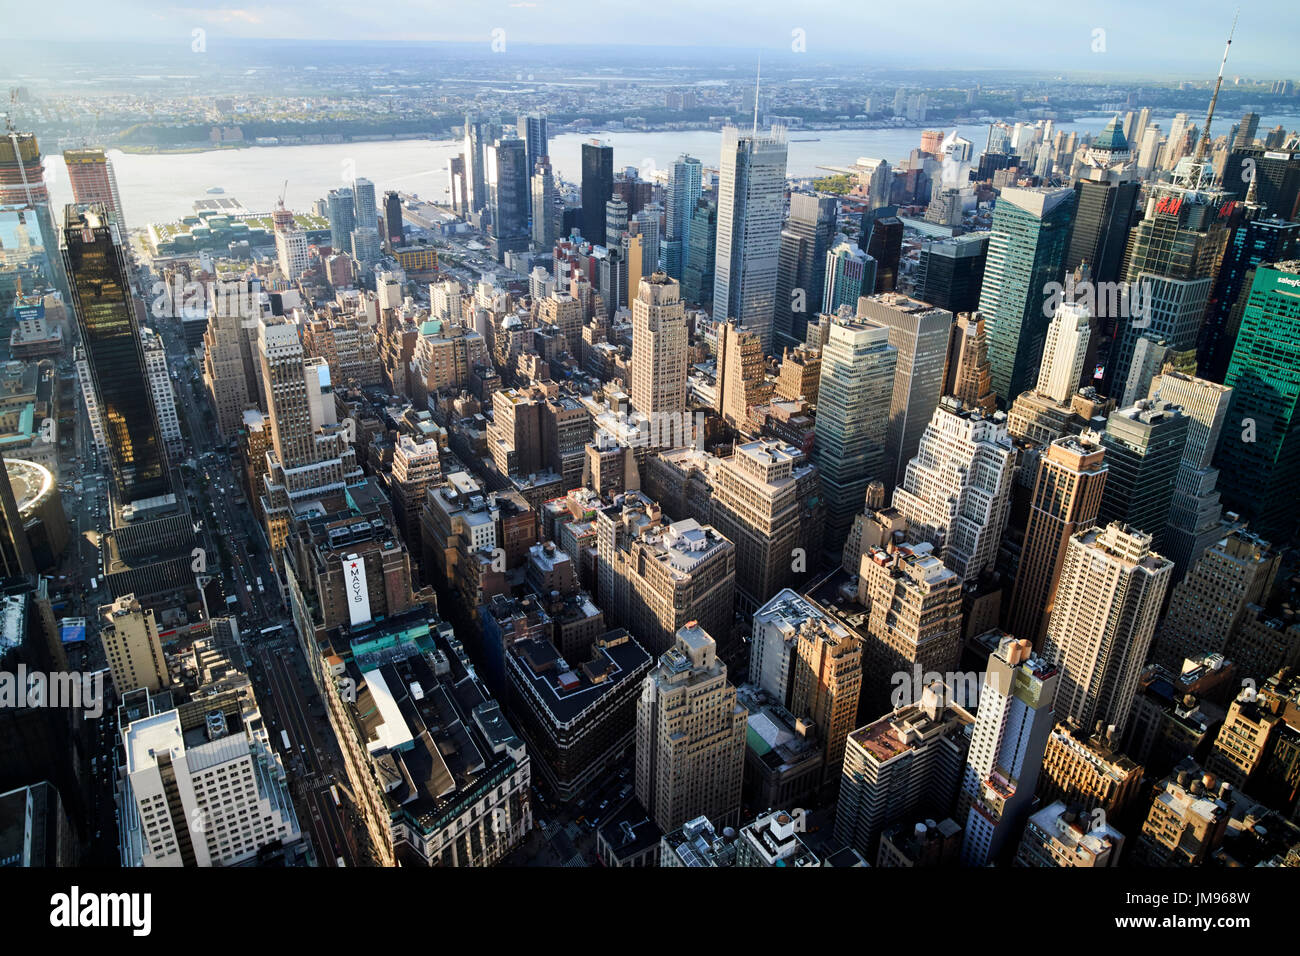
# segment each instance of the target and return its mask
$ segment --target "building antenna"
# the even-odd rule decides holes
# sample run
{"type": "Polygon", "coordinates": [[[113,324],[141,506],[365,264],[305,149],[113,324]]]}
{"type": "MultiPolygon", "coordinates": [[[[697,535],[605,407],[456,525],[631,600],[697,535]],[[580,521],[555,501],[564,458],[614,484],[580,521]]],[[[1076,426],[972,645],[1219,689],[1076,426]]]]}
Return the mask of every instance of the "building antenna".
{"type": "Polygon", "coordinates": [[[753,136],[757,138],[757,130],[759,106],[759,93],[761,77],[761,53],[758,59],[756,74],[755,101],[754,100],[753,136]]]}
{"type": "Polygon", "coordinates": [[[1239,15],[1239,8],[1234,14],[1234,19],[1226,45],[1215,86],[1209,106],[1204,128],[1195,157],[1195,162],[1198,166],[1202,164],[1208,152],[1210,144],[1211,126],[1227,60],[1235,31],[1239,15]]]}

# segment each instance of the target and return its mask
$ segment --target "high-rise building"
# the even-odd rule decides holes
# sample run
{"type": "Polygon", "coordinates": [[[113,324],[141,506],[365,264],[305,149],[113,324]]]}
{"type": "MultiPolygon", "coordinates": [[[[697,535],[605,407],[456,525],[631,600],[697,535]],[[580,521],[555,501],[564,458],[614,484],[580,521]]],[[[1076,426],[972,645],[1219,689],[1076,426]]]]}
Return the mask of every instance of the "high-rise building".
{"type": "Polygon", "coordinates": [[[688,359],[688,334],[679,283],[661,271],[640,281],[636,298],[632,304],[633,322],[631,401],[634,408],[648,416],[682,413],[686,407],[686,378],[688,359]]]}
{"type": "Polygon", "coordinates": [[[167,362],[166,348],[162,337],[149,328],[141,327],[140,337],[145,366],[145,371],[151,394],[159,433],[169,454],[178,455],[183,451],[182,437],[173,388],[167,362]]]}
{"type": "Polygon", "coordinates": [[[1072,303],[1061,303],[1048,326],[1036,391],[1058,404],[1068,404],[1080,386],[1087,356],[1090,336],[1090,314],[1083,305],[1072,303]]]}
{"type": "MultiPolygon", "coordinates": [[[[863,226],[859,241],[860,248],[865,243],[865,251],[876,263],[876,293],[894,291],[897,283],[904,227],[901,219],[894,215],[882,215],[883,209],[871,209],[863,214],[863,226]]],[[[885,207],[894,211],[897,207],[885,207]]]]}
{"type": "Polygon", "coordinates": [[[1079,867],[1094,868],[1117,867],[1124,842],[1123,834],[1099,818],[1095,824],[1091,817],[1058,800],[1045,806],[1029,818],[1017,850],[1014,865],[1028,867],[1079,867]]]}
{"type": "Polygon", "coordinates": [[[1093,528],[1078,533],[1069,541],[1044,646],[1044,656],[1061,667],[1062,674],[1057,692],[1057,716],[1087,728],[1099,721],[1123,733],[1168,584],[1172,563],[1151,550],[1151,536],[1115,521],[1104,528],[1093,528]]]}
{"type": "Polygon", "coordinates": [[[0,466],[0,575],[5,579],[33,576],[38,572],[22,513],[6,468],[0,466]]]}
{"type": "Polygon", "coordinates": [[[613,160],[613,147],[595,140],[582,144],[581,188],[582,208],[582,237],[594,245],[607,245],[609,241],[606,232],[606,203],[612,198],[614,189],[613,160]]]}
{"type": "Polygon", "coordinates": [[[347,186],[329,190],[327,197],[328,216],[330,227],[330,244],[335,252],[348,253],[351,249],[351,234],[357,226],[356,217],[356,208],[353,190],[347,186]]]}
{"type": "Polygon", "coordinates": [[[716,202],[707,198],[700,198],[690,213],[690,224],[685,241],[685,259],[682,293],[684,300],[694,305],[711,305],[713,301],[716,254],[717,208],[716,202]]]}
{"type": "Polygon", "coordinates": [[[825,277],[822,295],[821,312],[835,314],[841,306],[855,307],[861,294],[866,290],[874,289],[875,283],[874,277],[875,267],[874,261],[845,238],[826,254],[825,277]]]}
{"type": "Polygon", "coordinates": [[[67,170],[74,204],[103,204],[112,221],[124,228],[124,223],[121,199],[112,164],[102,148],[65,149],[63,156],[67,170]]]}
{"type": "Polygon", "coordinates": [[[787,145],[784,129],[776,126],[769,135],[743,134],[734,125],[723,128],[718,195],[716,273],[712,314],[718,321],[731,317],[758,334],[765,353],[772,352],[777,280],[786,173],[787,145]]]}
{"type": "Polygon", "coordinates": [[[718,659],[716,642],[708,633],[692,622],[677,631],[674,646],[667,650],[645,680],[637,710],[635,794],[662,831],[669,832],[701,814],[729,826],[739,822],[748,712],[737,702],[735,689],[727,680],[727,667],[718,659]]]}
{"type": "Polygon", "coordinates": [[[1187,756],[1157,787],[1158,793],[1141,828],[1128,862],[1140,867],[1191,867],[1203,865],[1220,846],[1227,831],[1231,814],[1227,798],[1230,786],[1219,787],[1213,776],[1205,774],[1192,756],[1187,756]]]}
{"type": "Polygon", "coordinates": [[[696,158],[683,154],[671,166],[665,190],[665,231],[663,251],[663,267],[670,277],[683,281],[690,243],[690,229],[693,213],[700,198],[702,189],[702,163],[696,158]]]}
{"type": "Polygon", "coordinates": [[[1300,259],[1256,268],[1231,361],[1223,384],[1234,390],[1216,462],[1220,470],[1220,487],[1225,505],[1245,517],[1259,533],[1276,540],[1288,540],[1296,525],[1293,490],[1300,484],[1300,296],[1300,259]]]}
{"type": "MultiPolygon", "coordinates": [[[[1135,158],[1116,116],[1082,153],[1081,171],[1075,182],[1075,218],[1065,262],[1066,271],[1072,272],[1086,262],[1092,283],[1120,281],[1122,263],[1129,230],[1135,216],[1140,181],[1137,176],[1135,158]]],[[[1113,317],[1101,315],[1103,323],[1113,317]]]]}
{"type": "Polygon", "coordinates": [[[1279,570],[1281,555],[1271,550],[1269,542],[1242,529],[1235,529],[1199,556],[1191,565],[1185,577],[1174,587],[1166,616],[1154,644],[1151,660],[1174,673],[1182,671],[1184,660],[1197,660],[1210,653],[1224,654],[1242,621],[1251,614],[1250,605],[1263,606],[1271,592],[1279,570]]]}
{"type": "Polygon", "coordinates": [[[855,727],[863,674],[863,642],[844,628],[823,619],[805,622],[799,630],[795,645],[790,684],[789,711],[803,718],[811,719],[823,744],[823,783],[832,783],[840,776],[848,734],[855,727]]]}
{"type": "Polygon", "coordinates": [[[354,213],[355,221],[355,228],[378,229],[378,208],[375,185],[372,181],[364,178],[358,178],[353,181],[352,189],[355,207],[354,213]]]}
{"type": "Polygon", "coordinates": [[[931,815],[937,818],[949,815],[959,789],[967,757],[973,716],[963,708],[947,701],[944,685],[938,681],[925,688],[919,702],[905,704],[870,724],[852,732],[847,739],[834,833],[835,837],[872,860],[882,830],[893,823],[931,815]]]}
{"type": "Polygon", "coordinates": [[[486,124],[476,116],[467,113],[465,124],[465,132],[463,156],[465,180],[468,187],[467,194],[468,211],[472,213],[479,213],[488,206],[488,193],[485,166],[485,147],[489,139],[487,133],[486,124]]]}
{"type": "Polygon", "coordinates": [[[548,158],[544,156],[534,165],[531,183],[531,202],[532,218],[531,233],[533,243],[540,249],[550,249],[560,237],[560,217],[557,201],[553,171],[548,158]]]}
{"type": "MultiPolygon", "coordinates": [[[[517,138],[525,142],[526,168],[531,176],[538,163],[549,156],[548,127],[546,114],[519,114],[517,125],[517,138]]],[[[535,220],[537,211],[532,207],[531,197],[528,202],[530,216],[535,220]]]]}
{"type": "Polygon", "coordinates": [[[784,346],[803,343],[809,314],[816,311],[820,296],[824,296],[826,257],[830,251],[835,234],[836,218],[836,200],[832,197],[810,195],[805,193],[791,193],[789,214],[780,236],[778,272],[774,326],[777,344],[784,346]]]}
{"type": "Polygon", "coordinates": [[[889,344],[897,350],[898,356],[890,408],[890,422],[886,442],[886,470],[882,478],[888,491],[900,482],[943,395],[944,377],[953,323],[952,313],[898,293],[884,293],[876,295],[865,295],[855,302],[858,319],[889,327],[889,344]]]}
{"type": "Polygon", "coordinates": [[[1071,224],[1074,216],[1074,191],[1067,188],[1032,188],[1006,187],[999,196],[995,208],[979,311],[984,315],[989,337],[989,350],[994,390],[1001,404],[1007,406],[1036,380],[1049,317],[1044,315],[1043,302],[1048,285],[1062,278],[1071,224]]]}
{"type": "Polygon", "coordinates": [[[469,185],[467,176],[465,155],[463,154],[448,158],[449,204],[450,208],[461,218],[468,218],[470,210],[469,203],[469,185]]]}
{"type": "Polygon", "coordinates": [[[283,276],[291,283],[296,283],[309,266],[309,245],[305,231],[294,228],[276,231],[275,238],[278,265],[283,276]]]}
{"type": "Polygon", "coordinates": [[[954,313],[974,312],[978,309],[980,293],[985,273],[990,236],[986,233],[975,233],[953,238],[924,240],[921,246],[916,275],[915,294],[918,299],[954,313]]]}
{"type": "Polygon", "coordinates": [[[390,190],[385,192],[383,197],[384,223],[386,234],[386,243],[390,248],[402,245],[404,240],[403,207],[401,197],[397,191],[390,190]]]}
{"type": "Polygon", "coordinates": [[[139,688],[145,688],[152,692],[167,687],[171,682],[156,624],[153,610],[142,607],[133,595],[124,595],[112,603],[99,607],[100,625],[100,638],[111,673],[114,685],[119,697],[139,688]]]}
{"type": "Polygon", "coordinates": [[[959,313],[952,328],[942,394],[957,397],[965,407],[976,408],[991,415],[996,409],[996,396],[992,390],[991,365],[988,360],[987,338],[982,314],[977,311],[959,313]]]}
{"type": "Polygon", "coordinates": [[[1108,472],[1103,449],[1093,435],[1063,437],[1050,443],[1040,459],[1034,483],[1010,607],[1010,631],[1040,646],[1050,618],[1069,542],[1075,534],[1095,525],[1108,472]]]}
{"type": "Polygon", "coordinates": [[[716,372],[719,412],[727,423],[742,433],[748,434],[754,431],[749,415],[750,409],[769,400],[773,392],[771,384],[765,380],[766,364],[758,334],[741,327],[729,319],[718,326],[716,372]]]}
{"type": "Polygon", "coordinates": [[[987,662],[959,798],[958,819],[963,821],[964,837],[962,861],[965,866],[985,866],[998,860],[1019,831],[1023,819],[1033,802],[1040,768],[1053,724],[1053,706],[1059,675],[1058,667],[1034,655],[1030,640],[1004,635],[987,662]]]}
{"type": "Polygon", "coordinates": [[[1188,437],[1190,419],[1180,408],[1166,401],[1145,399],[1128,408],[1118,409],[1109,416],[1100,440],[1106,453],[1108,476],[1097,521],[1104,524],[1116,521],[1129,524],[1152,538],[1152,548],[1159,547],[1165,536],[1177,477],[1188,437]]]}
{"type": "Polygon", "coordinates": [[[815,422],[814,454],[827,499],[826,546],[833,551],[840,549],[870,480],[883,478],[887,469],[885,451],[898,350],[889,344],[888,327],[856,322],[832,325],[822,355],[818,413],[815,422]]]}
{"type": "Polygon", "coordinates": [[[490,231],[492,254],[498,262],[504,261],[505,252],[525,251],[530,238],[529,228],[530,180],[532,167],[526,162],[526,144],[521,139],[500,139],[486,149],[484,162],[491,217],[490,231]]]}
{"type": "Polygon", "coordinates": [[[931,543],[946,565],[965,582],[975,581],[982,572],[992,570],[1009,513],[1017,457],[1007,433],[1005,415],[996,412],[991,418],[977,410],[964,408],[956,400],[946,396],[938,405],[919,442],[917,454],[908,462],[904,476],[893,496],[893,506],[907,521],[908,540],[931,543]]]}
{"type": "Polygon", "coordinates": [[[1118,749],[1120,735],[1104,727],[1093,731],[1063,722],[1057,724],[1047,741],[1036,794],[1042,802],[1060,799],[1082,807],[1087,811],[1101,809],[1105,814],[1118,818],[1136,801],[1142,790],[1143,768],[1118,749]]]}
{"type": "Polygon", "coordinates": [[[66,207],[63,252],[73,296],[72,301],[109,446],[109,465],[118,499],[123,505],[168,494],[171,489],[164,443],[159,433],[152,392],[142,385],[147,381],[139,325],[139,317],[119,228],[110,222],[102,206],[66,207]]]}
{"type": "Polygon", "coordinates": [[[382,252],[379,231],[373,227],[366,227],[358,226],[352,230],[350,237],[350,249],[352,258],[356,261],[358,268],[364,270],[374,266],[378,261],[382,252]]]}
{"type": "Polygon", "coordinates": [[[606,244],[616,246],[620,244],[623,237],[627,231],[628,221],[628,203],[620,196],[615,196],[605,203],[605,219],[604,234],[606,238],[606,244]]]}

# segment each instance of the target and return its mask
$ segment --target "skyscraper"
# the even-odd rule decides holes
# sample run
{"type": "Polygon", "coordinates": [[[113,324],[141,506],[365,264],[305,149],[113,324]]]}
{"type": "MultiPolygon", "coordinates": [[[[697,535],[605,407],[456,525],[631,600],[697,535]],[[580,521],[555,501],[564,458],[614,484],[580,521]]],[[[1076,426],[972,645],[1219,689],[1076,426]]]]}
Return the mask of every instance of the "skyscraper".
{"type": "Polygon", "coordinates": [[[908,462],[904,478],[893,494],[893,505],[907,521],[909,541],[931,543],[946,565],[966,582],[975,581],[983,571],[992,570],[1009,512],[1015,469],[1015,455],[1002,412],[988,417],[978,410],[963,408],[956,399],[942,398],[921,438],[916,456],[908,462]]]}
{"type": "Polygon", "coordinates": [[[637,710],[635,789],[638,798],[662,831],[669,832],[701,814],[721,824],[739,823],[748,711],[736,701],[736,690],[727,680],[727,667],[717,657],[715,640],[692,621],[677,632],[674,646],[664,653],[645,681],[637,710]]]}
{"type": "Polygon", "coordinates": [[[467,188],[468,209],[472,213],[480,212],[488,206],[488,194],[484,160],[484,149],[487,139],[484,121],[468,113],[465,122],[464,163],[464,171],[467,188]]]}
{"type": "Polygon", "coordinates": [[[1048,327],[1037,383],[1036,391],[1058,404],[1069,404],[1080,385],[1087,355],[1090,336],[1090,315],[1086,308],[1077,303],[1061,303],[1048,327]]]}
{"type": "Polygon", "coordinates": [[[663,267],[669,276],[680,281],[683,279],[690,245],[690,228],[694,211],[702,190],[702,162],[696,158],[683,154],[672,165],[665,191],[665,231],[663,249],[663,267]]]}
{"type": "Polygon", "coordinates": [[[103,206],[96,204],[86,207],[68,206],[65,212],[63,255],[72,290],[72,301],[106,433],[109,450],[109,464],[118,500],[123,504],[165,495],[171,490],[167,461],[145,372],[137,310],[118,228],[110,222],[103,206]]]}
{"type": "MultiPolygon", "coordinates": [[[[774,327],[777,344],[783,347],[803,344],[809,314],[816,311],[824,295],[826,258],[835,235],[836,215],[836,200],[832,197],[793,192],[790,197],[790,211],[780,236],[777,291],[775,300],[774,327]]],[[[871,286],[866,292],[874,291],[874,275],[871,286]]]]}
{"type": "Polygon", "coordinates": [[[679,283],[661,271],[641,280],[632,308],[633,333],[631,381],[631,401],[635,409],[649,416],[683,412],[686,407],[686,384],[688,357],[688,336],[679,283]]]}
{"type": "Polygon", "coordinates": [[[889,429],[886,441],[886,471],[882,478],[888,491],[893,489],[900,481],[942,396],[946,362],[953,321],[952,313],[898,293],[884,293],[877,295],[865,295],[855,302],[858,318],[889,327],[889,343],[899,352],[891,400],[889,429]]]}
{"type": "Polygon", "coordinates": [[[394,190],[389,190],[384,193],[384,224],[386,232],[386,241],[390,248],[402,245],[404,240],[403,215],[403,208],[401,198],[398,192],[394,190]]]}
{"type": "Polygon", "coordinates": [[[1114,411],[1108,418],[1101,442],[1106,452],[1108,475],[1098,518],[1101,523],[1120,522],[1128,524],[1151,538],[1151,547],[1156,548],[1163,539],[1169,516],[1176,481],[1188,435],[1189,420],[1180,408],[1161,400],[1142,400],[1135,405],[1114,411]]]}
{"type": "Polygon", "coordinates": [[[378,211],[375,185],[370,180],[363,178],[356,178],[353,183],[353,191],[355,207],[355,228],[378,228],[378,211]]]}
{"type": "Polygon", "coordinates": [[[1024,817],[1034,801],[1035,789],[1047,742],[1054,724],[1053,707],[1059,674],[1058,667],[1033,654],[1031,641],[1006,635],[988,659],[961,788],[958,817],[964,828],[962,863],[967,866],[984,866],[997,861],[1008,845],[1013,845],[1024,817]]]}
{"type": "Polygon", "coordinates": [[[943,393],[957,398],[967,407],[978,408],[987,414],[992,414],[996,407],[996,397],[992,390],[991,377],[991,366],[988,360],[987,338],[982,314],[976,311],[959,313],[952,328],[943,393]]]}
{"type": "MultiPolygon", "coordinates": [[[[874,209],[863,214],[863,232],[858,245],[866,244],[866,252],[876,261],[876,293],[895,291],[897,281],[904,227],[902,221],[895,214],[879,215],[886,210],[874,209]]],[[[897,207],[887,207],[889,211],[897,207]]]]}
{"type": "Polygon", "coordinates": [[[504,261],[505,252],[524,251],[529,241],[528,210],[530,190],[530,168],[526,163],[526,149],[524,141],[517,139],[502,139],[487,148],[485,155],[485,169],[492,220],[490,228],[492,255],[499,262],[504,261]]]}
{"type": "Polygon", "coordinates": [[[1045,641],[1044,656],[1062,669],[1056,696],[1058,717],[1088,728],[1098,721],[1114,727],[1122,735],[1168,584],[1172,563],[1151,550],[1151,536],[1117,522],[1077,533],[1069,542],[1045,641]]]}
{"type": "Polygon", "coordinates": [[[1216,462],[1220,470],[1220,487],[1225,505],[1249,519],[1255,531],[1275,540],[1288,540],[1296,525],[1294,492],[1300,481],[1300,260],[1258,266],[1244,310],[1241,325],[1225,382],[1234,392],[1216,462]]]}
{"type": "Polygon", "coordinates": [[[560,237],[560,214],[556,204],[556,195],[553,171],[548,158],[544,156],[534,165],[531,183],[531,200],[532,218],[531,231],[533,244],[542,250],[551,249],[560,237]]]}
{"type": "Polygon", "coordinates": [[[112,221],[124,228],[121,198],[111,162],[102,148],[65,149],[63,156],[67,170],[74,203],[78,204],[103,203],[112,221]]]}
{"type": "Polygon", "coordinates": [[[990,236],[986,233],[975,233],[953,238],[924,240],[922,244],[916,274],[915,294],[918,299],[957,314],[977,311],[986,265],[990,236]]]}
{"type": "Polygon", "coordinates": [[[1069,541],[1077,533],[1095,525],[1108,471],[1103,449],[1093,436],[1068,436],[1053,441],[1039,460],[1010,607],[1010,633],[1040,645],[1052,612],[1069,541]]]}
{"type": "Polygon", "coordinates": [[[870,480],[882,478],[886,470],[885,448],[898,352],[889,342],[888,327],[855,322],[832,325],[822,356],[818,414],[815,420],[814,454],[827,497],[826,548],[836,552],[842,545],[870,480]]]}
{"type": "Polygon", "coordinates": [[[717,207],[713,200],[701,197],[690,214],[690,222],[686,242],[684,273],[682,284],[682,294],[684,299],[693,305],[711,305],[713,301],[716,251],[717,207]]]}
{"type": "MultiPolygon", "coordinates": [[[[526,154],[526,167],[531,177],[539,161],[549,156],[547,118],[544,113],[519,114],[517,125],[517,138],[524,141],[526,154]]],[[[535,216],[530,197],[528,206],[530,217],[535,216]]]]}
{"type": "MultiPolygon", "coordinates": [[[[1120,128],[1119,120],[1116,116],[1082,153],[1082,168],[1075,184],[1075,219],[1065,262],[1066,272],[1074,272],[1082,263],[1087,263],[1091,280],[1096,283],[1119,281],[1130,226],[1135,215],[1140,184],[1129,142],[1120,128]]],[[[1114,317],[1102,315],[1103,320],[1114,317]]]]}
{"type": "Polygon", "coordinates": [[[36,575],[37,571],[30,541],[24,526],[23,518],[6,468],[0,461],[0,580],[36,575]]]}
{"type": "Polygon", "coordinates": [[[99,607],[100,625],[99,635],[112,676],[114,686],[119,698],[141,687],[154,692],[168,686],[171,682],[153,610],[142,607],[133,595],[124,595],[112,603],[99,607]]]}
{"type": "Polygon", "coordinates": [[[719,178],[716,274],[712,315],[718,320],[732,317],[758,335],[766,354],[772,351],[777,278],[786,173],[787,145],[784,129],[776,126],[769,135],[745,134],[732,125],[723,128],[719,178]]]}
{"type": "Polygon", "coordinates": [[[613,164],[613,147],[595,140],[582,144],[581,190],[582,204],[582,236],[594,245],[608,245],[605,226],[606,204],[612,197],[614,187],[613,164]]]}
{"type": "Polygon", "coordinates": [[[331,246],[335,252],[349,253],[351,249],[351,233],[356,228],[355,203],[352,189],[347,187],[330,190],[327,196],[328,215],[330,227],[331,246]]]}
{"type": "Polygon", "coordinates": [[[1071,189],[1005,187],[994,208],[993,225],[979,310],[984,316],[988,334],[993,387],[1001,404],[1008,407],[1021,392],[1029,388],[1036,379],[1049,317],[1044,315],[1043,303],[1049,283],[1061,281],[1074,208],[1074,193],[1071,189]]]}
{"type": "Polygon", "coordinates": [[[859,297],[874,287],[875,262],[846,239],[838,244],[826,254],[825,271],[821,308],[824,313],[835,314],[841,306],[856,307],[859,297]]]}

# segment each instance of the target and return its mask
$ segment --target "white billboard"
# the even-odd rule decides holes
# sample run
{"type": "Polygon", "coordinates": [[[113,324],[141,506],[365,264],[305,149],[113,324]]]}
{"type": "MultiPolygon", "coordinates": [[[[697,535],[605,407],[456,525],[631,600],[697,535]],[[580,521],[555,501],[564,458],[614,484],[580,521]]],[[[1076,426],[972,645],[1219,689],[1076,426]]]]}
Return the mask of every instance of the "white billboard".
{"type": "Polygon", "coordinates": [[[361,558],[354,555],[344,558],[345,586],[351,625],[355,626],[369,622],[371,618],[371,613],[364,562],[361,558]]]}

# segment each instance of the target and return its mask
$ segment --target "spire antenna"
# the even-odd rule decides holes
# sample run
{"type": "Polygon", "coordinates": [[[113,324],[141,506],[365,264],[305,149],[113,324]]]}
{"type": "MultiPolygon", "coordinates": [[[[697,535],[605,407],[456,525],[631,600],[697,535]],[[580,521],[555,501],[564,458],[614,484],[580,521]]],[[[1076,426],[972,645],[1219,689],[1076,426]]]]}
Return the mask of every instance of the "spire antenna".
{"type": "Polygon", "coordinates": [[[759,94],[761,78],[761,53],[758,59],[758,63],[756,73],[756,78],[753,125],[752,134],[756,138],[757,134],[757,130],[759,107],[759,94]]]}
{"type": "Polygon", "coordinates": [[[1208,111],[1203,132],[1195,156],[1195,162],[1199,165],[1204,161],[1208,152],[1210,145],[1211,126],[1223,78],[1225,68],[1239,16],[1239,9],[1234,12],[1234,19],[1226,45],[1208,111]]]}

